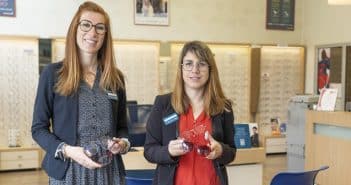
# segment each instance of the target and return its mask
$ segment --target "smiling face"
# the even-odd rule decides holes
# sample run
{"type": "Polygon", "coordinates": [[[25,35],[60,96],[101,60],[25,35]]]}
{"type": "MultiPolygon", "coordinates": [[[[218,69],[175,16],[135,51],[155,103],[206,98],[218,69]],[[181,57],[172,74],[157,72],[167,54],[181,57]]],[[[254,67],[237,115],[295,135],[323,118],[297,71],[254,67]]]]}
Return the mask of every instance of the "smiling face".
{"type": "Polygon", "coordinates": [[[96,29],[101,29],[101,27],[100,26],[105,24],[105,20],[103,15],[102,14],[90,11],[87,11],[83,12],[80,18],[80,24],[77,29],[76,41],[79,48],[79,52],[82,54],[97,54],[99,50],[103,44],[106,33],[100,34],[97,33],[96,29]],[[89,22],[93,25],[89,31],[87,31],[83,28],[80,27],[86,27],[89,25],[82,25],[82,21],[85,22],[89,22]]]}
{"type": "Polygon", "coordinates": [[[184,86],[185,90],[203,90],[205,85],[209,78],[209,67],[206,61],[200,61],[198,57],[192,52],[188,51],[184,57],[183,59],[182,66],[182,75],[184,82],[184,86]],[[187,69],[187,65],[191,65],[194,67],[187,69]]]}

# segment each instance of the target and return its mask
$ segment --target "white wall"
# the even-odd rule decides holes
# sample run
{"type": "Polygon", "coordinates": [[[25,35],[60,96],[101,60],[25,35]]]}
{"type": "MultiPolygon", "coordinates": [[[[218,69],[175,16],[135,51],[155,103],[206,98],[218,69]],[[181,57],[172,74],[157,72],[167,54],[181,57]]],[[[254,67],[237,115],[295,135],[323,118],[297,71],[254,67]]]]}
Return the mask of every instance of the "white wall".
{"type": "Polygon", "coordinates": [[[350,22],[351,16],[351,5],[345,6],[332,6],[327,4],[327,0],[304,0],[303,3],[303,15],[304,13],[302,26],[303,28],[303,42],[307,47],[306,79],[306,92],[313,93],[314,88],[315,71],[316,71],[315,66],[316,61],[315,56],[315,47],[319,45],[342,43],[351,43],[351,26],[350,22]]]}
{"type": "MultiPolygon", "coordinates": [[[[96,0],[109,14],[112,20],[114,38],[125,39],[159,40],[163,41],[178,40],[192,40],[197,39],[205,41],[230,42],[251,43],[281,43],[296,44],[301,43],[302,7],[302,0],[297,0],[296,5],[295,31],[274,31],[265,29],[266,0],[170,0],[170,26],[163,27],[157,26],[146,26],[134,25],[133,16],[133,0],[96,0]]],[[[61,0],[57,1],[43,0],[16,0],[17,14],[16,18],[0,17],[0,35],[24,35],[44,37],[61,37],[65,35],[72,17],[82,0],[61,0]]]]}
{"type": "MultiPolygon", "coordinates": [[[[314,66],[315,62],[314,55],[314,50],[316,45],[337,43],[344,42],[351,42],[351,24],[347,23],[351,16],[351,6],[331,6],[327,5],[327,0],[296,0],[295,13],[295,31],[283,31],[265,30],[266,0],[170,0],[170,26],[148,26],[134,25],[133,16],[133,0],[96,0],[110,15],[112,22],[114,38],[125,39],[159,40],[163,41],[186,40],[192,40],[197,39],[205,41],[247,43],[257,44],[268,43],[295,44],[303,44],[307,46],[306,83],[306,93],[312,93],[314,88],[314,75],[315,71],[314,66]]],[[[58,1],[42,0],[17,0],[17,14],[16,18],[0,17],[0,35],[24,35],[44,37],[64,37],[68,28],[70,22],[73,15],[83,0],[62,0],[58,1]]]]}

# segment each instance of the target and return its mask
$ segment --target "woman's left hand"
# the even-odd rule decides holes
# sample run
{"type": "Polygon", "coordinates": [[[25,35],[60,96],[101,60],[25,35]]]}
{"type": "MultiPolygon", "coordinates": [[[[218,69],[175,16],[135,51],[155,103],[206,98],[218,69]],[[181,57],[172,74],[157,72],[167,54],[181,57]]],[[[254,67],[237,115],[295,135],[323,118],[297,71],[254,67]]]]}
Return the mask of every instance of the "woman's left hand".
{"type": "Polygon", "coordinates": [[[122,139],[118,138],[116,138],[114,137],[113,139],[108,141],[108,149],[114,154],[125,153],[127,149],[128,144],[127,143],[127,142],[122,139]]]}
{"type": "Polygon", "coordinates": [[[216,159],[222,155],[223,151],[222,145],[217,141],[207,132],[205,134],[205,139],[209,141],[208,147],[209,145],[211,152],[205,157],[212,160],[216,159]]]}

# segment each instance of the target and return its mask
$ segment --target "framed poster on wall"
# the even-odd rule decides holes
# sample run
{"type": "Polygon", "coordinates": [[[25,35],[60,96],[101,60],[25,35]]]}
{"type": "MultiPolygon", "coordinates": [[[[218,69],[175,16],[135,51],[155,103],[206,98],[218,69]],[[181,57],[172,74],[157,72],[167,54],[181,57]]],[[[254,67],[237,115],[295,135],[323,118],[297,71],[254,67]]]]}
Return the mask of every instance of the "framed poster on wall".
{"type": "Polygon", "coordinates": [[[164,26],[168,26],[169,24],[169,1],[171,0],[134,0],[134,24],[139,25],[151,25],[164,26]]]}
{"type": "Polygon", "coordinates": [[[329,86],[330,80],[329,82],[330,74],[330,48],[319,48],[318,51],[318,56],[317,75],[317,91],[319,95],[321,91],[321,90],[325,88],[329,88],[329,86]]]}
{"type": "Polygon", "coordinates": [[[295,6],[295,0],[267,0],[266,21],[266,29],[285,30],[293,31],[294,29],[295,6]]]}
{"type": "Polygon", "coordinates": [[[4,16],[15,17],[16,15],[15,0],[0,0],[0,16],[4,16]]]}
{"type": "Polygon", "coordinates": [[[330,46],[327,46],[323,47],[319,47],[317,50],[317,75],[317,94],[320,94],[321,90],[325,88],[334,88],[338,89],[338,97],[341,97],[342,87],[342,47],[340,46],[336,46],[328,47],[330,46]]]}

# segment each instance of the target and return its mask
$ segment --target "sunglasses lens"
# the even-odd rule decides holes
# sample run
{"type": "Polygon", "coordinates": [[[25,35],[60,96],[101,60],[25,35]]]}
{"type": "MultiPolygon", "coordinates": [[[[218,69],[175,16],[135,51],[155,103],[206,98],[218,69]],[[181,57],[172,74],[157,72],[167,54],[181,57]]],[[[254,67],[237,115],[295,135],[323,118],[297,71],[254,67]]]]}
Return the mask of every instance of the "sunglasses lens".
{"type": "Polygon", "coordinates": [[[105,166],[111,163],[112,159],[112,156],[110,156],[106,154],[107,155],[104,155],[100,156],[97,160],[97,162],[103,166],[105,166]]]}
{"type": "Polygon", "coordinates": [[[193,143],[186,141],[185,140],[182,144],[183,150],[187,151],[191,151],[193,148],[193,143]]]}
{"type": "Polygon", "coordinates": [[[90,144],[92,145],[84,146],[84,152],[88,157],[92,157],[96,155],[97,155],[98,151],[98,146],[95,144],[90,144]]]}
{"type": "Polygon", "coordinates": [[[197,149],[197,153],[202,156],[207,156],[210,152],[210,148],[208,146],[204,145],[200,146],[198,146],[197,149]]]}

